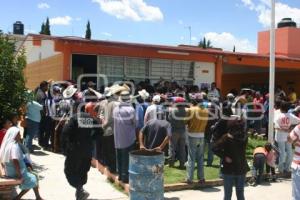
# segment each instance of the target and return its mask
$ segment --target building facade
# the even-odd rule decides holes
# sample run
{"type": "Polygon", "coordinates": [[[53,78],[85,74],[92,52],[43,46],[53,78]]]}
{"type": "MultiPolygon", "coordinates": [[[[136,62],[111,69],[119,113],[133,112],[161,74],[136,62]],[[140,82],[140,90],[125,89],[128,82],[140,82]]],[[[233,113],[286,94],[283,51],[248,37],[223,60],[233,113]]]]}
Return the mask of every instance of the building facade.
{"type": "MultiPolygon", "coordinates": [[[[76,80],[81,76],[83,81],[93,80],[97,82],[98,88],[107,81],[108,83],[125,79],[138,82],[147,79],[155,82],[161,79],[172,81],[176,81],[183,84],[207,85],[214,81],[221,90],[223,95],[233,89],[238,89],[251,86],[258,89],[265,88],[267,91],[268,85],[269,58],[266,46],[268,44],[266,31],[259,33],[258,53],[247,53],[229,52],[218,49],[202,49],[198,47],[188,46],[168,46],[117,42],[90,40],[74,37],[59,37],[42,35],[28,34],[22,46],[26,49],[27,59],[27,66],[25,70],[25,75],[27,79],[27,87],[31,89],[35,88],[42,80],[52,79],[56,81],[65,80],[76,80]],[[97,74],[106,74],[107,80],[105,80],[97,74]]],[[[300,82],[299,78],[300,72],[300,55],[295,54],[295,47],[290,48],[294,51],[277,52],[276,59],[276,84],[281,85],[285,90],[289,87],[294,87],[299,94],[300,92],[300,82]]],[[[299,28],[285,27],[276,31],[294,34],[293,29],[300,30],[299,28]]],[[[278,43],[282,42],[286,42],[282,35],[283,39],[277,39],[278,43]]]]}

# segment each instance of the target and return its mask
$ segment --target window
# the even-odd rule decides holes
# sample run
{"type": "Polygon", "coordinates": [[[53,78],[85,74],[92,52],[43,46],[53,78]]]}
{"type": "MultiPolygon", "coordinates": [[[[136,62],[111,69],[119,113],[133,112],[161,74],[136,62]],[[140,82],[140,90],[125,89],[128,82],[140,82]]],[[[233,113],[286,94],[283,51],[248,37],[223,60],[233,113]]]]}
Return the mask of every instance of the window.
{"type": "Polygon", "coordinates": [[[162,60],[154,59],[153,58],[150,72],[150,76],[153,77],[161,77],[165,79],[171,79],[172,77],[172,60],[162,60]]]}
{"type": "Polygon", "coordinates": [[[144,78],[148,76],[147,60],[146,59],[132,58],[126,58],[126,77],[131,78],[129,77],[137,78],[141,78],[146,79],[144,78]]]}
{"type": "Polygon", "coordinates": [[[123,77],[124,75],[124,61],[123,57],[117,57],[103,56],[99,56],[99,68],[100,66],[99,72],[108,76],[117,77],[123,77]]]}
{"type": "Polygon", "coordinates": [[[173,64],[174,78],[177,79],[181,80],[184,79],[189,79],[193,78],[193,67],[192,62],[184,61],[174,61],[173,64]]]}

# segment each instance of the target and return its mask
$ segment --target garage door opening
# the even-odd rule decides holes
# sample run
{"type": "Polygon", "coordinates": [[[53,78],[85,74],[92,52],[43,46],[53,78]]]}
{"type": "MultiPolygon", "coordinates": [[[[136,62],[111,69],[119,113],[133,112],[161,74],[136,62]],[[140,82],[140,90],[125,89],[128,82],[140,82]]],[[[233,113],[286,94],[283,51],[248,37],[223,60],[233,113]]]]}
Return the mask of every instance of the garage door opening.
{"type": "MultiPolygon", "coordinates": [[[[85,74],[92,74],[96,75],[97,73],[97,56],[95,55],[89,55],[77,54],[73,54],[72,57],[72,80],[76,81],[76,82],[78,85],[77,81],[79,81],[78,78],[80,75],[85,74]]],[[[84,89],[86,88],[87,82],[92,81],[96,84],[97,83],[97,79],[94,75],[94,77],[84,77],[80,82],[80,84],[81,88],[84,89]]]]}

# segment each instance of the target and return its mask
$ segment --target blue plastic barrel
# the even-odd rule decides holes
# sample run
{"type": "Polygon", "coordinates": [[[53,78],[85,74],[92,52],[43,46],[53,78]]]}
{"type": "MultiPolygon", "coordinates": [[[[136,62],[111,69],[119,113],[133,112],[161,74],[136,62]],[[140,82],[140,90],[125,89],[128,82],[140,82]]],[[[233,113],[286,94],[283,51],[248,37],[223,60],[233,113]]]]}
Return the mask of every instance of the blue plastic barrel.
{"type": "Polygon", "coordinates": [[[163,175],[164,161],[164,157],[163,153],[159,152],[153,152],[142,150],[137,151],[130,152],[129,165],[129,179],[130,191],[129,195],[131,200],[164,200],[164,184],[163,175]]]}

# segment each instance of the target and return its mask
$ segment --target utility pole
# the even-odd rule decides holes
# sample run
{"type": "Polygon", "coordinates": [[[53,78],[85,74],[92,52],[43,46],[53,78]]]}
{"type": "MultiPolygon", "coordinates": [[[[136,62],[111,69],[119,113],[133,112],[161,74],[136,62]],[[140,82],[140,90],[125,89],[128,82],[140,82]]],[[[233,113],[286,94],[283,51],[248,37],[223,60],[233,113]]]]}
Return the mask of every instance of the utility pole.
{"type": "Polygon", "coordinates": [[[269,142],[273,143],[274,125],[273,126],[274,118],[274,107],[275,93],[274,89],[275,81],[275,55],[275,0],[271,0],[271,18],[270,37],[270,59],[269,78],[269,121],[268,128],[269,126],[268,133],[268,138],[269,142]]]}
{"type": "Polygon", "coordinates": [[[192,38],[192,27],[191,26],[186,26],[188,27],[184,27],[189,29],[189,34],[190,44],[191,46],[192,38]]]}

